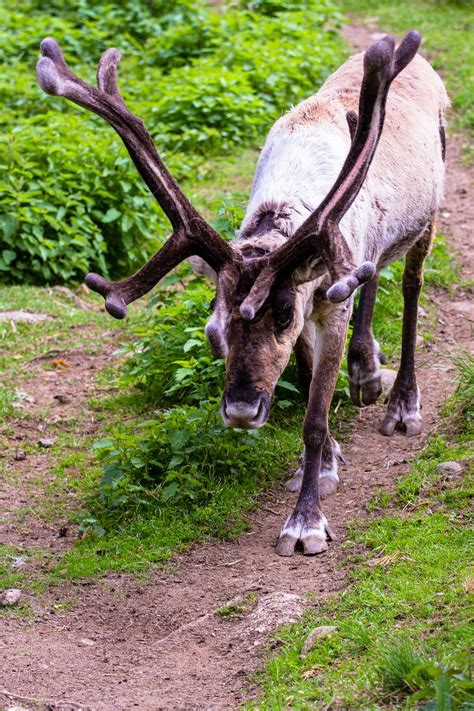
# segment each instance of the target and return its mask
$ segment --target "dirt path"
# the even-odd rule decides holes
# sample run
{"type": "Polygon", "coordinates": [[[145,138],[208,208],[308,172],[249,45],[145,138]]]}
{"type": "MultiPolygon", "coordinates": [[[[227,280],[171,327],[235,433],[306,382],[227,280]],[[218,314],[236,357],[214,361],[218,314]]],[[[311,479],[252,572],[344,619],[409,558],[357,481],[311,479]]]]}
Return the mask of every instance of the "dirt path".
{"type": "MultiPolygon", "coordinates": [[[[328,554],[314,558],[278,558],[272,551],[272,544],[295,499],[282,488],[269,495],[260,510],[252,518],[250,532],[242,536],[238,543],[208,543],[176,558],[173,573],[155,572],[145,585],[126,575],[110,575],[97,582],[86,581],[53,591],[33,601],[31,618],[4,617],[0,643],[0,654],[6,662],[0,688],[6,707],[19,705],[24,708],[113,710],[118,709],[231,709],[256,692],[249,681],[249,672],[261,662],[261,647],[267,633],[276,623],[295,619],[304,607],[317,604],[347,584],[347,570],[340,567],[344,554],[338,544],[331,545],[328,554]],[[251,594],[254,602],[242,617],[224,617],[216,611],[237,595],[251,594]],[[69,600],[71,609],[54,609],[56,599],[69,600]]],[[[437,427],[436,409],[453,387],[454,373],[449,357],[455,341],[467,348],[474,319],[472,296],[458,290],[451,299],[444,291],[431,289],[430,299],[437,309],[437,337],[418,352],[418,375],[424,403],[424,433],[420,438],[382,437],[377,430],[384,408],[380,404],[361,411],[344,451],[350,464],[342,468],[342,483],[337,494],[325,503],[325,512],[340,541],[344,538],[346,523],[355,517],[366,517],[366,504],[376,489],[393,487],[395,480],[404,473],[431,431],[437,427]]],[[[461,141],[454,139],[449,142],[447,194],[442,229],[449,235],[454,251],[464,259],[464,277],[473,277],[469,259],[468,226],[474,224],[473,206],[466,195],[473,178],[466,168],[460,167],[461,141]]],[[[354,45],[368,46],[375,28],[348,28],[347,35],[354,45]]]]}

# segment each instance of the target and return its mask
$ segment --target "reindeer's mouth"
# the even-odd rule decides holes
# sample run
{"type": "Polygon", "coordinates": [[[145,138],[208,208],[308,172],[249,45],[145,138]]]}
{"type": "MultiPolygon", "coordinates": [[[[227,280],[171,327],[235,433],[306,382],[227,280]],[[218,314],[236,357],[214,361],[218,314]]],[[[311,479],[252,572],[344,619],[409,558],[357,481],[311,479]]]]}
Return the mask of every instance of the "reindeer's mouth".
{"type": "Polygon", "coordinates": [[[256,429],[264,425],[268,418],[270,407],[270,398],[265,392],[259,392],[256,398],[249,402],[240,400],[230,399],[228,395],[224,394],[222,398],[221,407],[221,414],[224,424],[229,427],[234,427],[248,429],[256,429]]]}

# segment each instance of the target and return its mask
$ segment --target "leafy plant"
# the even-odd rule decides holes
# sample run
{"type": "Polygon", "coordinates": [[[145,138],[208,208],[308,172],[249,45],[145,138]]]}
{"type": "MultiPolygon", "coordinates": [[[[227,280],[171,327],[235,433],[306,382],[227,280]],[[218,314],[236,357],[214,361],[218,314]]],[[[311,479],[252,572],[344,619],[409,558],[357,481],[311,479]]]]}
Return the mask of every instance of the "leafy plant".
{"type": "Polygon", "coordinates": [[[58,99],[47,98],[36,85],[33,69],[41,36],[54,35],[60,41],[70,63],[84,79],[92,80],[91,74],[101,52],[119,39],[124,58],[121,69],[123,90],[133,111],[144,118],[168,165],[181,181],[204,169],[209,158],[250,141],[258,142],[274,119],[293,102],[314,91],[341,58],[340,44],[332,29],[339,23],[339,12],[329,0],[312,0],[304,12],[293,3],[283,3],[278,14],[266,14],[262,8],[245,9],[232,7],[218,13],[205,2],[186,0],[180,2],[132,0],[117,4],[76,0],[66,8],[55,0],[46,4],[28,0],[18,5],[10,0],[0,8],[0,57],[6,69],[0,80],[0,99],[2,103],[0,161],[4,173],[0,181],[0,280],[46,283],[81,280],[86,271],[93,270],[119,277],[134,270],[162,243],[168,228],[164,216],[148,195],[120,142],[102,122],[58,99]]]}
{"type": "Polygon", "coordinates": [[[173,408],[141,424],[139,436],[135,434],[116,434],[113,439],[105,439],[96,443],[94,448],[104,463],[104,474],[99,487],[101,500],[106,510],[114,511],[118,510],[125,511],[152,504],[173,505],[186,509],[189,505],[204,504],[230,477],[234,483],[245,476],[250,470],[254,472],[263,468],[262,451],[266,445],[265,439],[259,432],[249,432],[226,428],[220,418],[217,401],[210,400],[200,403],[199,407],[185,406],[173,408]]]}
{"type": "Polygon", "coordinates": [[[215,292],[201,281],[184,276],[186,272],[181,271],[186,282],[181,289],[173,289],[163,296],[163,290],[158,297],[150,302],[145,318],[132,329],[137,339],[123,350],[131,355],[126,364],[125,383],[132,383],[143,391],[148,402],[164,404],[194,404],[219,395],[223,382],[223,361],[214,358],[209,349],[204,333],[204,326],[210,315],[210,305],[215,292]]]}

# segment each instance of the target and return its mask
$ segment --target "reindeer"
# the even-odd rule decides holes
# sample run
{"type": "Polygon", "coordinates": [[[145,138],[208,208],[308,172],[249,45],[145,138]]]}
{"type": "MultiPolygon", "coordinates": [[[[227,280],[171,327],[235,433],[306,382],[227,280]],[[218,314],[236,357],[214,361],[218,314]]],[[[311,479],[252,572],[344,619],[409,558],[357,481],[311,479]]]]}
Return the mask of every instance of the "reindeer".
{"type": "Polygon", "coordinates": [[[417,52],[422,38],[411,30],[396,49],[393,37],[387,36],[340,67],[313,96],[295,107],[273,125],[259,159],[247,210],[237,238],[228,244],[194,209],[164,165],[142,121],[128,110],[116,84],[120,52],[111,48],[102,55],[97,74],[98,88],[88,85],[70,71],[55,40],[44,39],[37,68],[38,82],[46,92],[64,97],[104,118],[118,132],[142,177],[171,222],[173,233],[161,249],[132,277],[113,283],[94,273],[85,278],[89,287],[104,296],[106,310],[117,319],[126,316],[126,305],[148,292],[163,276],[189,257],[198,271],[213,277],[217,285],[212,315],[205,329],[213,354],[226,359],[226,377],[220,413],[226,426],[258,429],[267,421],[275,386],[294,349],[307,408],[303,426],[304,459],[288,487],[299,492],[296,505],[281,531],[275,551],[282,556],[292,556],[298,543],[309,556],[323,552],[334,537],[321,510],[320,499],[336,491],[341,450],[328,431],[328,413],[341,362],[356,289],[362,286],[348,353],[351,400],[358,405],[374,404],[381,392],[381,353],[371,325],[380,270],[406,254],[403,282],[404,307],[401,364],[389,396],[381,433],[390,436],[398,428],[411,437],[421,431],[420,400],[414,366],[418,300],[422,282],[422,265],[430,247],[443,189],[445,140],[442,116],[449,102],[440,78],[417,52]]]}

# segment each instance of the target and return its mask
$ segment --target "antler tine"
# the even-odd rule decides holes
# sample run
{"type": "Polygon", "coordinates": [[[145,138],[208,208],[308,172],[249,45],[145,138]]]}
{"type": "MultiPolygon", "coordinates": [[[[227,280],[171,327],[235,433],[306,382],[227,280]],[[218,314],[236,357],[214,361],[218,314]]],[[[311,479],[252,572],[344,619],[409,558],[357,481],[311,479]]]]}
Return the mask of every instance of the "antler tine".
{"type": "Polygon", "coordinates": [[[320,257],[325,262],[333,283],[327,293],[327,298],[334,303],[346,300],[359,286],[373,277],[376,271],[374,263],[366,262],[357,267],[338,225],[357,196],[365,179],[376,149],[382,131],[389,85],[414,57],[421,43],[421,35],[414,29],[405,36],[395,53],[395,41],[393,37],[387,36],[369,48],[364,55],[364,73],[360,95],[358,116],[351,110],[346,116],[351,136],[351,147],[337,180],[321,204],[286,243],[270,255],[267,266],[262,269],[249,294],[240,307],[241,317],[251,320],[266,300],[275,280],[290,273],[307,259],[320,257]]]}
{"type": "Polygon", "coordinates": [[[67,65],[57,42],[52,38],[46,38],[41,44],[42,57],[37,64],[37,79],[44,92],[64,97],[104,118],[119,134],[144,181],[166,214],[175,230],[164,246],[145,266],[128,279],[118,282],[109,282],[99,275],[91,274],[86,277],[86,284],[106,298],[106,308],[114,317],[123,318],[126,313],[126,305],[146,293],[168,272],[186,258],[194,254],[200,256],[217,272],[234,261],[234,251],[222,238],[198,213],[188,200],[162,161],[142,120],[132,114],[127,108],[118,88],[117,77],[117,66],[120,60],[120,54],[117,49],[109,49],[102,55],[97,72],[98,89],[89,85],[74,74],[67,65]]]}

